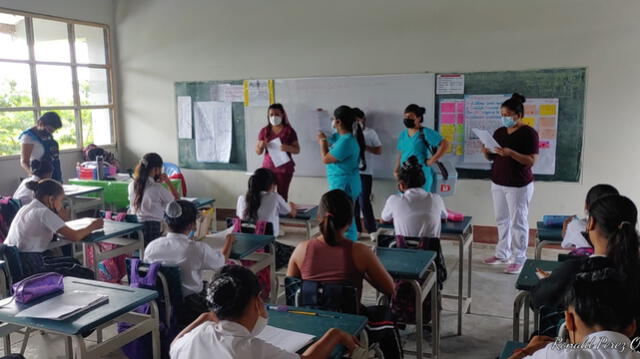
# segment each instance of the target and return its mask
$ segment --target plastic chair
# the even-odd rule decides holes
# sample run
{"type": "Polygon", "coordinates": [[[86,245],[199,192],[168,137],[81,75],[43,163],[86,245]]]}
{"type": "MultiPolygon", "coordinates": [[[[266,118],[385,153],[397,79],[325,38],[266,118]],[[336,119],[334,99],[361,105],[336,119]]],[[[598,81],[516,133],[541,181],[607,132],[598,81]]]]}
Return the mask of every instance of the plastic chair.
{"type": "Polygon", "coordinates": [[[314,281],[304,281],[299,278],[293,277],[285,277],[285,295],[287,305],[299,307],[306,307],[311,308],[359,315],[360,311],[359,293],[357,288],[353,286],[341,283],[324,282],[314,281]]]}

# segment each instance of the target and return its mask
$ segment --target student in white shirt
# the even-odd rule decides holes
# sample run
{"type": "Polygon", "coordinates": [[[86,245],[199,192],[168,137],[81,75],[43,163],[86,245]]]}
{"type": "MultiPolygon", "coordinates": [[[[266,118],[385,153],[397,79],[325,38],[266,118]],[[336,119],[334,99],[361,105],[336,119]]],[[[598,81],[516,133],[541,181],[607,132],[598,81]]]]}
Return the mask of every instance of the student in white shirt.
{"type": "Polygon", "coordinates": [[[443,200],[439,195],[430,193],[424,190],[425,176],[420,164],[415,156],[411,156],[403,164],[398,173],[398,188],[401,193],[391,195],[387,200],[382,212],[381,219],[386,222],[393,222],[396,235],[400,235],[408,237],[431,238],[439,238],[441,230],[441,219],[446,218],[447,212],[443,200]]]}
{"type": "MultiPolygon", "coordinates": [[[[567,219],[563,224],[563,229],[562,234],[563,240],[561,246],[569,249],[578,248],[593,247],[592,243],[587,240],[583,234],[587,232],[587,219],[577,217],[576,215],[567,219]]],[[[601,198],[610,195],[619,195],[618,189],[608,184],[599,184],[594,186],[588,191],[585,202],[585,211],[588,212],[591,205],[601,198]]]]}
{"type": "Polygon", "coordinates": [[[276,192],[276,180],[273,172],[265,168],[258,168],[249,179],[247,193],[238,197],[236,211],[236,216],[243,220],[255,222],[260,221],[265,221],[272,224],[275,237],[281,235],[279,221],[280,215],[288,215],[295,218],[297,212],[295,204],[286,202],[281,195],[276,192]]]}
{"type": "Polygon", "coordinates": [[[50,255],[48,251],[49,245],[56,233],[74,242],[81,241],[95,230],[103,227],[103,219],[93,220],[87,227],[77,230],[71,228],[66,225],[63,219],[67,217],[62,203],[64,196],[63,186],[53,179],[45,179],[38,182],[30,182],[26,184],[27,188],[34,192],[34,199],[27,205],[20,208],[12,222],[4,245],[16,247],[20,251],[21,263],[25,276],[41,272],[44,266],[43,257],[50,255]]]}
{"type": "Polygon", "coordinates": [[[134,179],[129,185],[128,192],[130,207],[130,213],[137,215],[138,221],[144,225],[143,232],[145,245],[162,235],[161,225],[164,215],[164,209],[170,202],[180,199],[180,196],[168,177],[163,171],[163,159],[156,153],[146,153],[135,169],[134,179]],[[163,186],[163,183],[167,185],[168,189],[163,186]]]}
{"type": "MultiPolygon", "coordinates": [[[[568,306],[565,312],[565,321],[569,339],[555,339],[548,337],[534,337],[530,343],[523,349],[517,350],[509,359],[519,359],[523,358],[540,359],[554,358],[561,359],[633,359],[640,358],[640,354],[632,350],[632,343],[629,338],[633,336],[637,327],[633,314],[637,305],[637,298],[628,284],[628,279],[613,267],[601,267],[578,273],[570,288],[566,301],[568,306]],[[572,343],[579,346],[571,347],[572,343]]],[[[637,350],[638,344],[634,339],[634,345],[637,350]]]]}
{"type": "Polygon", "coordinates": [[[301,355],[285,351],[255,337],[268,325],[268,315],[265,305],[260,296],[260,287],[257,277],[248,268],[232,265],[224,267],[210,286],[208,292],[208,297],[212,313],[205,314],[181,332],[171,346],[170,353],[171,359],[284,359],[307,358],[327,358],[337,345],[344,345],[350,353],[357,345],[357,340],[352,336],[337,329],[331,329],[301,355]]]}
{"type": "Polygon", "coordinates": [[[354,209],[356,225],[359,233],[363,232],[360,216],[361,212],[364,220],[364,228],[370,236],[377,232],[377,226],[371,201],[373,178],[372,164],[375,162],[370,158],[371,154],[378,156],[382,154],[382,144],[375,130],[370,127],[366,127],[366,118],[364,112],[358,108],[352,108],[358,123],[363,129],[363,133],[365,145],[365,153],[366,161],[369,165],[365,169],[360,171],[360,176],[362,184],[362,191],[356,201],[354,201],[354,209]]]}
{"type": "Polygon", "coordinates": [[[22,207],[28,204],[34,199],[34,192],[27,188],[27,183],[34,181],[37,182],[43,179],[51,178],[53,172],[53,168],[51,162],[46,160],[31,160],[31,176],[23,180],[15,192],[13,198],[21,201],[22,207]]]}

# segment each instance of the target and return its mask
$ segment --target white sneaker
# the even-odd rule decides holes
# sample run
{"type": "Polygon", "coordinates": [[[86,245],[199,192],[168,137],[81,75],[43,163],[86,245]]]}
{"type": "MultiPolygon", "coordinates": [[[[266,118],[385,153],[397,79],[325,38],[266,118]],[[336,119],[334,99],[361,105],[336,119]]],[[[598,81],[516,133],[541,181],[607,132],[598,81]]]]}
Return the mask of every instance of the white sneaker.
{"type": "Polygon", "coordinates": [[[507,264],[510,261],[507,259],[501,259],[494,256],[491,256],[491,257],[484,259],[483,262],[484,264],[493,265],[507,264]]]}

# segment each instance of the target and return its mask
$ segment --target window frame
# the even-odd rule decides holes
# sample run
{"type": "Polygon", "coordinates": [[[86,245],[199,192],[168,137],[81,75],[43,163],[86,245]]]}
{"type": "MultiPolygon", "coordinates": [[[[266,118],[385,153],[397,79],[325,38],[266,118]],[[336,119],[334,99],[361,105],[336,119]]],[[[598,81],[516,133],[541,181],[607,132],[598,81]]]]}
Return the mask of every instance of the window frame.
{"type": "MultiPolygon", "coordinates": [[[[60,152],[75,152],[81,150],[86,145],[83,130],[81,114],[83,110],[105,109],[110,112],[110,132],[111,143],[100,145],[107,147],[117,147],[118,140],[117,117],[118,112],[117,97],[115,93],[115,79],[113,61],[113,56],[110,27],[106,24],[84,21],[10,9],[0,7],[0,13],[21,16],[25,18],[25,29],[28,51],[28,60],[0,58],[0,64],[7,63],[25,64],[29,65],[31,78],[31,89],[32,107],[0,107],[0,112],[11,112],[30,111],[35,114],[34,125],[42,114],[48,111],[70,110],[74,112],[76,143],[74,148],[61,149],[60,152]],[[67,25],[67,36],[70,54],[69,62],[47,61],[40,61],[35,59],[35,39],[33,23],[33,18],[60,22],[67,25]],[[73,92],[73,105],[47,106],[42,106],[40,102],[36,65],[49,65],[70,67],[73,92]],[[80,63],[76,62],[75,35],[75,25],[98,27],[103,30],[105,60],[105,64],[87,63],[80,63]],[[78,68],[99,69],[107,70],[107,91],[108,103],[104,105],[82,105],[80,97],[80,84],[78,80],[78,68]]],[[[20,158],[20,153],[10,155],[0,155],[0,159],[20,158]]]]}

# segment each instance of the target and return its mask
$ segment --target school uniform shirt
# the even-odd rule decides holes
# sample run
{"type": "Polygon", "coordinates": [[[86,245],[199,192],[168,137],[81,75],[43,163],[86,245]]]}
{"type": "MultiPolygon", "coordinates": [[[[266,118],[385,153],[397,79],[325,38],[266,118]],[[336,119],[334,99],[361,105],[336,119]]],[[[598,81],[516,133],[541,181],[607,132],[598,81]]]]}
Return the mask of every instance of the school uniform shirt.
{"type": "Polygon", "coordinates": [[[391,195],[387,200],[383,209],[381,217],[384,221],[389,222],[393,220],[395,234],[410,237],[420,237],[439,238],[441,231],[441,219],[447,215],[447,211],[441,196],[427,192],[422,188],[410,188],[403,193],[391,195]]]}
{"type": "MultiPolygon", "coordinates": [[[[523,187],[534,181],[532,167],[524,165],[510,157],[494,156],[491,171],[491,178],[492,182],[498,185],[509,187],[523,187]]],[[[535,155],[539,153],[539,142],[538,133],[532,127],[524,125],[511,134],[509,134],[506,127],[500,127],[494,132],[493,137],[500,146],[504,148],[509,148],[523,155],[535,155]]]]}
{"type": "MultiPolygon", "coordinates": [[[[266,144],[277,138],[279,138],[283,145],[292,145],[299,140],[298,139],[296,131],[289,125],[285,125],[279,133],[275,134],[273,130],[268,126],[263,127],[259,133],[258,139],[266,144]]],[[[293,173],[295,166],[291,153],[287,152],[290,161],[277,168],[273,163],[273,162],[267,149],[265,153],[262,167],[269,169],[275,173],[293,173]]]]}
{"type": "Polygon", "coordinates": [[[13,195],[13,199],[17,199],[21,201],[22,206],[29,204],[34,198],[34,192],[26,187],[26,184],[32,181],[40,181],[40,177],[36,176],[37,175],[33,175],[24,179],[19,186],[13,195]]]}
{"type": "Polygon", "coordinates": [[[222,320],[217,323],[205,322],[177,340],[171,347],[169,356],[173,359],[208,359],[212,358],[221,359],[299,359],[298,355],[279,348],[251,335],[245,327],[235,322],[222,320]]]}
{"type": "MultiPolygon", "coordinates": [[[[401,133],[398,139],[397,148],[401,154],[401,164],[405,162],[410,156],[416,156],[419,162],[422,166],[423,172],[425,175],[426,182],[423,188],[430,192],[433,181],[433,176],[431,168],[425,165],[425,161],[432,157],[432,153],[421,138],[420,134],[417,131],[413,136],[409,136],[408,129],[404,129],[401,133]]],[[[428,128],[422,128],[424,138],[429,145],[437,148],[444,138],[437,132],[428,128]]]]}
{"type": "Polygon", "coordinates": [[[65,226],[64,222],[59,216],[37,199],[34,199],[27,205],[20,208],[12,222],[6,239],[4,243],[9,246],[17,247],[21,252],[35,252],[40,253],[45,251],[52,240],[55,233],[65,226]]]}
{"type": "Polygon", "coordinates": [[[33,147],[29,162],[36,159],[39,160],[44,156],[45,151],[44,147],[40,141],[29,134],[26,134],[19,137],[21,144],[29,144],[33,145],[33,147]]]}
{"type": "MultiPolygon", "coordinates": [[[[365,142],[365,146],[370,147],[380,147],[382,144],[375,130],[366,126],[363,131],[363,134],[365,142]]],[[[367,167],[364,171],[360,171],[360,174],[369,175],[373,175],[372,158],[373,154],[369,153],[370,152],[365,152],[365,156],[367,167]]]]}
{"type": "Polygon", "coordinates": [[[134,182],[129,183],[128,190],[128,195],[130,206],[130,212],[137,215],[139,222],[153,221],[160,222],[164,219],[164,212],[167,205],[175,199],[171,192],[160,183],[157,182],[151,178],[148,177],[141,204],[137,211],[134,208],[135,197],[134,182]]]}
{"type": "Polygon", "coordinates": [[[583,232],[586,232],[587,223],[587,219],[581,219],[575,218],[567,225],[567,229],[565,235],[561,244],[562,248],[581,248],[592,247],[586,239],[583,234],[583,232]]]}
{"type": "Polygon", "coordinates": [[[349,133],[341,135],[335,132],[329,140],[330,146],[329,153],[339,161],[326,165],[327,174],[327,178],[330,190],[337,189],[345,190],[350,197],[356,198],[360,195],[361,189],[361,180],[359,175],[360,157],[360,147],[355,137],[349,133]]]}
{"type": "Polygon", "coordinates": [[[158,238],[150,242],[147,246],[144,253],[144,261],[148,263],[161,262],[162,264],[173,265],[180,267],[181,273],[183,296],[202,292],[203,286],[203,280],[201,274],[202,270],[210,269],[213,270],[222,267],[225,263],[224,257],[220,251],[216,251],[206,243],[190,240],[185,234],[173,233],[169,232],[167,236],[158,238]]]}
{"type": "Polygon", "coordinates": [[[552,342],[532,355],[525,357],[532,359],[624,359],[635,359],[640,358],[640,354],[631,350],[631,340],[625,335],[617,332],[609,331],[599,331],[586,336],[583,342],[585,344],[580,348],[571,349],[564,343],[558,343],[552,342]]]}
{"type": "MultiPolygon", "coordinates": [[[[269,191],[270,192],[264,191],[261,194],[260,206],[257,213],[257,220],[272,223],[275,237],[279,235],[279,223],[280,215],[285,215],[291,213],[291,206],[278,193],[269,191]]],[[[238,197],[237,204],[236,216],[244,220],[248,220],[244,214],[247,207],[245,194],[238,197]]]]}

